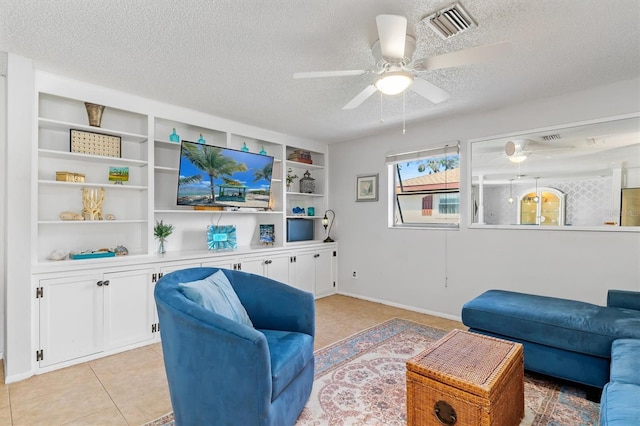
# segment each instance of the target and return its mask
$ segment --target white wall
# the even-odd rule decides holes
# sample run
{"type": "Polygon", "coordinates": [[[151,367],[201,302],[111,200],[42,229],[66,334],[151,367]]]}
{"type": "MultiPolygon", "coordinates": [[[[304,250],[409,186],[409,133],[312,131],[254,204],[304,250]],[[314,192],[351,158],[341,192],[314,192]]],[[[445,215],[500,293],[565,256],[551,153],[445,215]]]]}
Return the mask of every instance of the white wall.
{"type": "Polygon", "coordinates": [[[6,78],[7,52],[0,52],[0,164],[2,167],[0,170],[0,358],[4,358],[5,314],[5,297],[6,285],[5,268],[7,244],[5,236],[5,213],[6,205],[5,201],[6,187],[8,180],[6,162],[6,78]]]}
{"type": "Polygon", "coordinates": [[[30,212],[32,185],[31,179],[32,137],[34,122],[34,78],[32,60],[10,53],[8,57],[7,76],[7,102],[6,127],[7,131],[6,172],[8,179],[6,189],[6,228],[5,233],[7,244],[6,265],[5,334],[4,346],[5,366],[5,377],[24,372],[30,372],[32,360],[31,339],[31,310],[30,241],[31,217],[30,212]]]}
{"type": "Polygon", "coordinates": [[[374,136],[330,146],[330,208],[336,211],[335,238],[339,243],[339,292],[453,318],[459,318],[462,304],[491,287],[583,300],[599,304],[605,303],[607,288],[640,290],[640,233],[620,232],[521,230],[497,229],[469,229],[466,215],[469,198],[466,165],[467,141],[471,139],[636,112],[640,111],[640,78],[553,98],[543,99],[502,109],[408,125],[406,135],[402,135],[401,127],[374,136]],[[462,147],[462,182],[461,209],[464,213],[459,231],[387,229],[387,172],[384,155],[392,152],[437,146],[452,140],[460,140],[462,147]],[[378,202],[356,203],[354,199],[354,183],[356,174],[380,173],[380,194],[378,202]],[[358,272],[358,280],[350,276],[355,268],[358,272]]]}

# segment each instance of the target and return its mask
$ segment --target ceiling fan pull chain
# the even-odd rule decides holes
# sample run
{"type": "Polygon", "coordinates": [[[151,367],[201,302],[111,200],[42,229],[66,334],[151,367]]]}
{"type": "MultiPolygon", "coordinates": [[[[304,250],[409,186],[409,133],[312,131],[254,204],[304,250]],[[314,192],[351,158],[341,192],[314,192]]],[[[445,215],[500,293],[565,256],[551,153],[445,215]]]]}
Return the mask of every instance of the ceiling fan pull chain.
{"type": "Polygon", "coordinates": [[[380,123],[384,123],[383,112],[383,95],[381,91],[380,93],[380,123]]]}
{"type": "Polygon", "coordinates": [[[402,94],[403,100],[403,127],[402,134],[404,135],[406,134],[405,117],[405,110],[406,102],[405,93],[407,92],[403,92],[402,94]]]}

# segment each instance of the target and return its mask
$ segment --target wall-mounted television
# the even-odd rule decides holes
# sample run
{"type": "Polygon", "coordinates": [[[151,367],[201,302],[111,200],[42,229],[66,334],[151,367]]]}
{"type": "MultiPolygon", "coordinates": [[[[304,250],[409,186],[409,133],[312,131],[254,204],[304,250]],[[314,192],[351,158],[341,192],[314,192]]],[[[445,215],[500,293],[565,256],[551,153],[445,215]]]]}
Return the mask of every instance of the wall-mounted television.
{"type": "Polygon", "coordinates": [[[271,156],[186,141],[181,141],[181,148],[177,192],[177,205],[186,206],[219,207],[240,207],[264,209],[269,209],[270,193],[274,158],[271,156]]]}

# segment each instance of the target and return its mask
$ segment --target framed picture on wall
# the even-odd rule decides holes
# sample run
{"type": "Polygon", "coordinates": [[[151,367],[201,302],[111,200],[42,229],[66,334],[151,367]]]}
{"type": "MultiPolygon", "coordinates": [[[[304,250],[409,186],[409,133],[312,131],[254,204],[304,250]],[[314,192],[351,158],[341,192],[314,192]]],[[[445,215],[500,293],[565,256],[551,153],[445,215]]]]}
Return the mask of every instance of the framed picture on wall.
{"type": "Polygon", "coordinates": [[[360,175],[356,177],[356,202],[365,201],[378,201],[378,174],[369,174],[365,175],[360,175]]]}

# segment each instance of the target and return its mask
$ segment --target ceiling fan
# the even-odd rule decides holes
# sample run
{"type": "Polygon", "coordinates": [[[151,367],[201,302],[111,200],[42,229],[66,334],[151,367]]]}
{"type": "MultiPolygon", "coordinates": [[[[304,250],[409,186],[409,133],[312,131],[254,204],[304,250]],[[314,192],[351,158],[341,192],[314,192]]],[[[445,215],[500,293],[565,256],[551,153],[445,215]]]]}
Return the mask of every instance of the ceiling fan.
{"type": "MultiPolygon", "coordinates": [[[[569,145],[565,144],[560,146],[550,146],[549,144],[530,139],[514,139],[506,142],[504,146],[504,152],[511,162],[518,163],[525,161],[529,156],[539,156],[545,158],[550,158],[543,152],[556,151],[560,151],[564,152],[571,151],[576,147],[573,144],[569,145]]],[[[550,135],[555,136],[560,140],[560,135],[550,135]]]]}
{"type": "Polygon", "coordinates": [[[450,93],[431,83],[419,77],[419,73],[439,69],[477,63],[492,60],[509,53],[511,49],[511,42],[501,42],[493,44],[474,47],[436,56],[412,60],[416,44],[415,38],[406,34],[407,18],[403,16],[385,14],[376,16],[376,21],[379,38],[372,47],[372,52],[377,61],[376,70],[356,70],[301,72],[292,74],[295,79],[308,78],[347,76],[358,76],[368,74],[377,75],[375,82],[367,86],[342,108],[347,110],[356,108],[377,91],[389,95],[402,93],[408,88],[432,102],[437,103],[443,102],[451,97],[450,93]]]}

